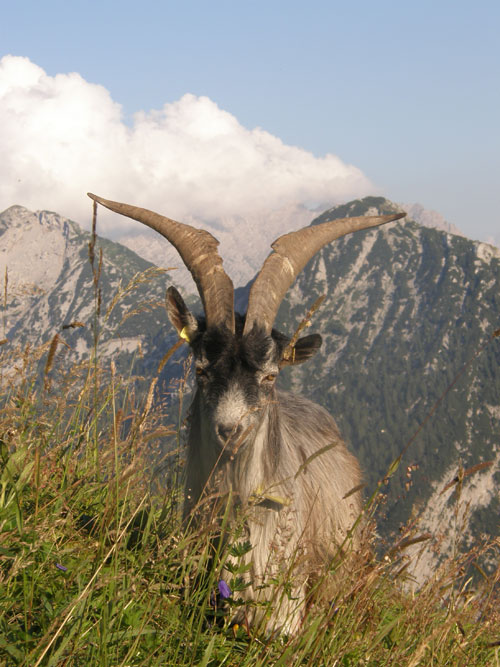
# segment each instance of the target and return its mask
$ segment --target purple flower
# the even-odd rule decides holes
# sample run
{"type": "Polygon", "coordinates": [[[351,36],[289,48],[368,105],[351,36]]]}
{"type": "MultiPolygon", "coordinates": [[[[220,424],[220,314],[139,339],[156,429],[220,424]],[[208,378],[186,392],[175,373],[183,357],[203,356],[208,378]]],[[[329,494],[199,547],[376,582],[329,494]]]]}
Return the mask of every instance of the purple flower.
{"type": "Polygon", "coordinates": [[[56,563],[56,568],[64,572],[66,572],[69,570],[66,567],[58,563],[56,563]]]}
{"type": "Polygon", "coordinates": [[[228,584],[222,579],[218,581],[218,587],[219,593],[221,598],[225,599],[230,597],[231,595],[231,590],[228,584]]]}

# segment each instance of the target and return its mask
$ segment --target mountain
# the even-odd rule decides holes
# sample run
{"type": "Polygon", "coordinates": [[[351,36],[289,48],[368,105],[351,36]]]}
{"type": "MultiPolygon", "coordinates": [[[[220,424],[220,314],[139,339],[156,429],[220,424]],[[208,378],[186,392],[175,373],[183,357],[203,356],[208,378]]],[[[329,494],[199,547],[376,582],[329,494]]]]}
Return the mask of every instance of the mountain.
{"type": "MultiPolygon", "coordinates": [[[[279,209],[265,212],[227,216],[216,219],[184,219],[183,222],[209,230],[220,242],[220,252],[224,260],[225,269],[231,277],[235,286],[244,286],[256,273],[269,253],[272,242],[281,235],[301,228],[310,224],[319,213],[299,204],[292,204],[279,209]]],[[[182,264],[174,248],[154,232],[138,224],[137,233],[120,237],[119,242],[153,264],[166,269],[176,268],[174,274],[176,282],[189,292],[196,293],[196,288],[189,273],[182,264]]],[[[401,209],[408,213],[408,217],[422,225],[435,228],[457,235],[463,236],[462,232],[436,211],[426,209],[420,204],[401,204],[401,209]]]]}
{"type": "MultiPolygon", "coordinates": [[[[463,540],[483,533],[498,535],[500,467],[500,337],[491,337],[500,327],[500,251],[495,247],[407,220],[342,238],[325,248],[310,261],[289,292],[278,314],[277,327],[291,335],[317,296],[327,295],[310,329],[323,335],[321,352],[307,364],[283,371],[282,385],[310,397],[330,410],[364,469],[367,492],[371,492],[406,447],[399,469],[383,487],[385,519],[380,525],[383,535],[420,516],[420,529],[429,531],[449,549],[456,537],[455,505],[456,485],[441,493],[459,470],[483,464],[474,474],[464,476],[460,502],[470,502],[463,540]]],[[[1,323],[11,346],[46,343],[58,332],[69,346],[60,348],[66,359],[82,361],[92,352],[96,292],[89,257],[90,235],[57,214],[12,207],[0,215],[0,276],[8,267],[7,304],[1,323]],[[62,325],[80,322],[86,326],[62,329],[62,325]]],[[[102,247],[100,340],[101,359],[112,358],[120,369],[129,369],[133,356],[147,378],[177,338],[168,323],[163,305],[165,286],[177,280],[177,274],[157,274],[153,266],[120,244],[98,238],[93,267],[97,267],[102,247]],[[143,270],[151,274],[133,293],[126,289],[143,270]],[[111,308],[119,290],[125,293],[123,301],[111,308]]],[[[313,221],[312,225],[341,217],[394,212],[398,206],[380,197],[368,197],[328,210],[313,221]]],[[[420,559],[414,573],[421,578],[437,562],[432,547],[420,559]]],[[[181,372],[184,351],[166,366],[165,382],[181,372]]],[[[235,291],[237,308],[244,312],[250,284],[235,291]]]]}
{"type": "Polygon", "coordinates": [[[96,302],[100,301],[100,315],[98,319],[99,351],[102,358],[112,358],[119,370],[129,369],[132,357],[137,356],[137,368],[146,372],[160,360],[165,341],[176,342],[172,331],[165,332],[166,320],[164,304],[165,282],[172,282],[169,276],[123,246],[97,237],[94,252],[94,270],[99,273],[98,292],[95,288],[93,271],[89,259],[89,247],[92,237],[74,222],[48,211],[31,212],[21,206],[13,206],[0,214],[0,274],[2,281],[2,302],[1,337],[8,339],[12,349],[47,344],[58,333],[65,344],[60,346],[60,354],[67,358],[60,363],[79,362],[88,358],[93,349],[96,302]],[[114,298],[119,294],[123,295],[118,301],[114,298]]]}
{"type": "MultiPolygon", "coordinates": [[[[332,413],[363,465],[368,489],[372,491],[407,445],[408,449],[397,472],[384,488],[386,517],[385,534],[421,511],[421,528],[441,537],[443,550],[450,549],[456,536],[454,485],[441,496],[444,486],[456,476],[459,468],[494,462],[463,481],[461,512],[469,502],[468,515],[464,522],[467,539],[473,534],[499,535],[500,441],[500,337],[491,338],[500,327],[500,249],[406,221],[344,237],[319,252],[300,275],[279,312],[277,324],[291,332],[318,295],[327,295],[319,311],[314,317],[311,330],[321,332],[324,341],[320,353],[310,362],[293,370],[285,382],[319,402],[332,413]],[[425,422],[435,406],[434,416],[425,422]]],[[[391,213],[399,208],[383,198],[369,197],[331,210],[314,219],[313,224],[351,215],[391,213]]],[[[414,573],[421,578],[438,560],[430,548],[414,573]]]]}
{"type": "Polygon", "coordinates": [[[461,236],[465,236],[456,226],[449,222],[437,211],[426,209],[420,204],[416,203],[412,204],[401,204],[402,210],[406,211],[408,215],[408,218],[424,226],[438,229],[455,235],[461,236]]]}

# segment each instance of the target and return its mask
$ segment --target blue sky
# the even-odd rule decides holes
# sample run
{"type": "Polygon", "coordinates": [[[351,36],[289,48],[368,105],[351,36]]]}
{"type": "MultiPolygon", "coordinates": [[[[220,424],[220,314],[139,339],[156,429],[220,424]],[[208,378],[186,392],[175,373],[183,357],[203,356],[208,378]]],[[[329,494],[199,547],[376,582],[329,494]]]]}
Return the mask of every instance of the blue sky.
{"type": "MultiPolygon", "coordinates": [[[[0,55],[24,56],[50,78],[75,72],[88,84],[100,84],[121,108],[121,124],[134,129],[140,110],[152,121],[152,111],[177,103],[188,93],[195,97],[169,109],[170,132],[174,132],[172,116],[196,114],[198,127],[207,113],[214,123],[217,112],[196,102],[206,96],[217,108],[235,131],[261,129],[287,146],[303,149],[302,154],[270,148],[264,161],[254,165],[265,172],[266,164],[279,162],[284,171],[305,157],[319,184],[321,159],[330,154],[361,171],[348,188],[342,189],[343,173],[339,166],[331,179],[332,201],[373,190],[399,202],[418,202],[439,212],[473,238],[500,237],[500,39],[500,4],[497,0],[469,2],[440,0],[413,3],[401,1],[261,2],[192,1],[176,2],[52,2],[20,2],[3,5],[0,29],[0,55]]],[[[16,203],[43,208],[56,204],[76,216],[68,200],[42,202],[43,192],[24,182],[22,190],[0,188],[0,209],[16,203]],[[28,201],[8,201],[9,196],[24,196],[28,201]]],[[[297,197],[322,199],[327,185],[297,190],[297,197]]],[[[8,134],[1,149],[15,151],[14,131],[3,121],[0,131],[8,134]]],[[[192,181],[207,174],[194,166],[191,174],[187,156],[184,166],[192,181]]],[[[212,192],[220,186],[229,200],[236,189],[209,181],[212,192]]],[[[279,186],[275,197],[287,197],[286,188],[279,186]]],[[[235,196],[234,206],[246,205],[246,199],[235,196]]],[[[133,174],[123,175],[130,191],[133,174]]],[[[32,96],[23,100],[36,112],[32,96]]],[[[233,170],[222,160],[215,168],[233,170]]],[[[201,194],[197,206],[211,201],[201,194]]],[[[254,179],[251,170],[246,171],[247,182],[254,179]]],[[[9,109],[17,108],[10,95],[9,109]]],[[[296,182],[290,180],[290,198],[296,182]]],[[[300,172],[307,179],[309,166],[300,172]]]]}

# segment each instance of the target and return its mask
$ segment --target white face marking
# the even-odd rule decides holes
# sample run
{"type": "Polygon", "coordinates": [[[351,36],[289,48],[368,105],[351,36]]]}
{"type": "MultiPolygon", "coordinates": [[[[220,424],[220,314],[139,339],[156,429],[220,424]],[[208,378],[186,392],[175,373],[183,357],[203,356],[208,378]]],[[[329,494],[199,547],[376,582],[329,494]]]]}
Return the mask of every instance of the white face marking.
{"type": "Polygon", "coordinates": [[[246,401],[244,393],[236,384],[228,388],[225,393],[221,396],[214,414],[214,423],[234,427],[238,425],[245,427],[245,418],[249,412],[249,407],[246,401]]]}

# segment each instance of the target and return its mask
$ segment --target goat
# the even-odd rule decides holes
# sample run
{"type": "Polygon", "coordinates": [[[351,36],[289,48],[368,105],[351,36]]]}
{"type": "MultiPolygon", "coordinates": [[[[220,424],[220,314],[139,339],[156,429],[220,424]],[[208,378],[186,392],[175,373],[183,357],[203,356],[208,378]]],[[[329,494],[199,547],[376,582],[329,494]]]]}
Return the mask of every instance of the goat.
{"type": "Polygon", "coordinates": [[[234,618],[240,622],[243,615],[254,624],[265,622],[266,631],[296,632],[301,624],[309,591],[322,570],[328,569],[349,535],[353,551],[358,545],[357,531],[350,531],[361,511],[360,469],[356,458],[348,452],[333,418],[323,408],[306,399],[275,389],[276,378],[283,365],[303,363],[317,352],[322,341],[318,333],[292,340],[272,327],[284,295],[304,266],[323,246],[348,233],[397,220],[406,214],[347,218],[308,227],[279,237],[251,287],[246,316],[234,313],[234,285],[223,269],[217,240],[209,233],[138,207],[106,200],[89,193],[90,198],[111,210],[141,222],[157,231],[175,246],[197,285],[206,316],[195,318],[176,289],[169,286],[166,297],[168,316],[179,335],[190,345],[194,358],[197,386],[191,407],[187,451],[184,517],[190,517],[206,497],[232,498],[234,520],[243,511],[245,530],[252,548],[248,555],[247,587],[242,596],[248,603],[265,602],[275,605],[265,619],[254,605],[234,618]],[[275,596],[267,583],[288,577],[293,589],[275,596]]]}

